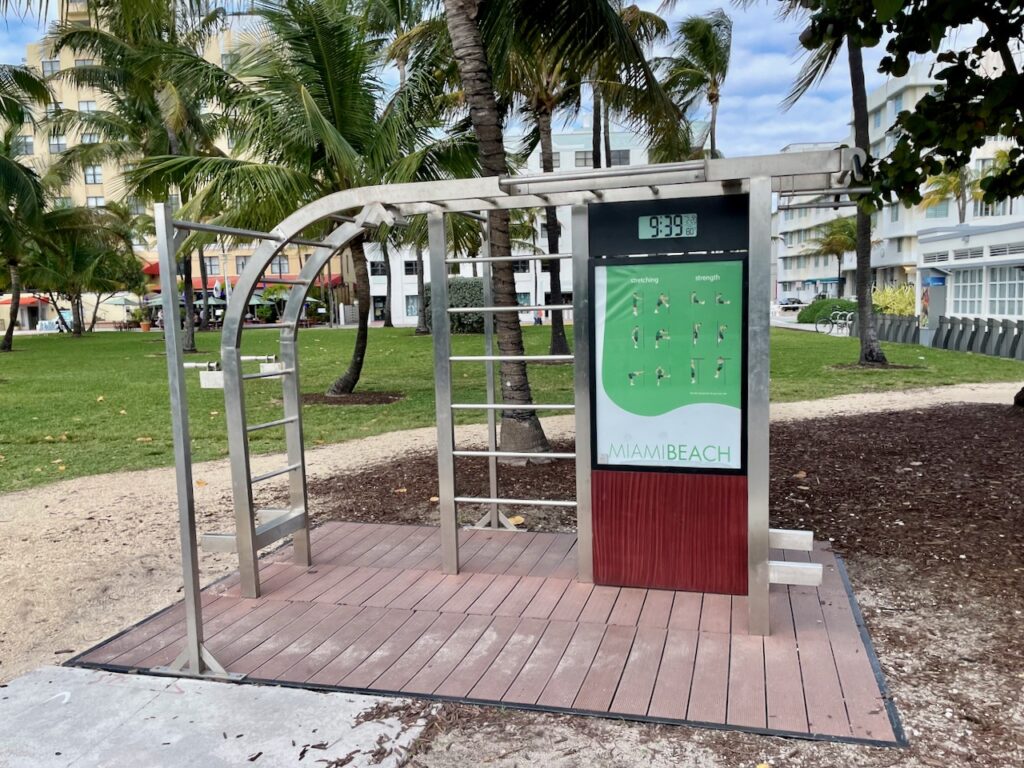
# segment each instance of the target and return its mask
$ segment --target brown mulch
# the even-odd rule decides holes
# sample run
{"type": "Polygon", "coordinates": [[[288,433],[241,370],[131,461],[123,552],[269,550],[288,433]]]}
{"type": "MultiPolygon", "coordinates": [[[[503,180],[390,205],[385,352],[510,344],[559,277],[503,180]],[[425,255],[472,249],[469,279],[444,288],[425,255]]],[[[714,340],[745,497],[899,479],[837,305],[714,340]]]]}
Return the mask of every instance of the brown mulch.
{"type": "MultiPolygon", "coordinates": [[[[1012,765],[1024,749],[1019,693],[1024,667],[1024,410],[1008,406],[964,405],[772,424],[771,431],[771,525],[810,529],[844,556],[860,606],[912,744],[909,752],[859,751],[856,764],[865,766],[918,765],[1012,765]]],[[[408,455],[391,465],[310,483],[318,519],[437,524],[436,454],[429,452],[408,455]]],[[[573,498],[575,481],[572,461],[556,461],[549,464],[499,467],[500,496],[526,498],[573,498]]],[[[671,733],[688,740],[697,732],[703,746],[731,760],[769,743],[741,734],[663,730],[644,725],[654,734],[671,733]]],[[[795,749],[785,746],[786,764],[809,766],[842,762],[847,757],[828,746],[804,744],[795,749]]],[[[523,510],[524,527],[533,530],[574,530],[573,510],[523,510]]],[[[487,461],[462,459],[459,464],[458,494],[486,495],[487,461]]],[[[509,721],[526,725],[542,715],[509,713],[509,721]]],[[[483,510],[465,509],[462,521],[471,523],[483,510]]],[[[468,733],[458,722],[439,728],[468,733]]]]}
{"type": "Polygon", "coordinates": [[[329,395],[322,393],[303,393],[302,398],[302,404],[327,405],[341,405],[345,406],[356,405],[380,405],[393,403],[403,399],[405,395],[399,392],[383,392],[362,391],[340,395],[329,395]]]}

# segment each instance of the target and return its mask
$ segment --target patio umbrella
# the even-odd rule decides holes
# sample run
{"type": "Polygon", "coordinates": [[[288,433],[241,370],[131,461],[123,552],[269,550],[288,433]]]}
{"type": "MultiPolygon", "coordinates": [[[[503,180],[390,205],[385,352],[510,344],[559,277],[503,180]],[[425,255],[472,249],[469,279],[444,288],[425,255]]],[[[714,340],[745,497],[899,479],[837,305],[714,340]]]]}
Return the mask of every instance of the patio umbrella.
{"type": "Polygon", "coordinates": [[[129,297],[119,296],[115,296],[101,303],[113,306],[122,306],[126,307],[131,306],[138,306],[139,302],[129,297]]]}

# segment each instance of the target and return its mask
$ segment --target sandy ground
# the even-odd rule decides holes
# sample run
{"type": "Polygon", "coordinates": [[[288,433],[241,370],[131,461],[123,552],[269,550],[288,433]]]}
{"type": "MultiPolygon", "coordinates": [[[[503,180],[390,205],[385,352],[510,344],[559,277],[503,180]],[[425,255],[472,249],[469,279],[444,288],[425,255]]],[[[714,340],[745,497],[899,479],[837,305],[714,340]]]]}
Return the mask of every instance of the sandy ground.
{"type": "MultiPolygon", "coordinates": [[[[182,587],[178,539],[175,477],[172,467],[80,478],[0,496],[0,578],[4,599],[0,600],[0,682],[43,664],[59,663],[176,600],[182,587]]],[[[900,410],[954,402],[1010,403],[1019,386],[1012,383],[956,386],[880,394],[852,395],[815,401],[774,405],[771,418],[785,420],[886,410],[900,410]]],[[[307,450],[309,479],[328,477],[390,460],[407,452],[434,448],[436,433],[433,427],[394,433],[307,450]]],[[[197,527],[201,533],[232,530],[229,464],[224,460],[195,464],[197,527]]],[[[204,584],[236,568],[234,555],[200,553],[204,584]]],[[[545,419],[545,429],[552,439],[570,437],[574,428],[571,415],[545,419]]],[[[456,433],[460,444],[479,444],[486,440],[484,425],[460,427],[456,433]]],[[[254,460],[254,472],[274,470],[282,459],[265,455],[254,460]]],[[[273,481],[258,486],[257,502],[280,490],[273,481]]]]}

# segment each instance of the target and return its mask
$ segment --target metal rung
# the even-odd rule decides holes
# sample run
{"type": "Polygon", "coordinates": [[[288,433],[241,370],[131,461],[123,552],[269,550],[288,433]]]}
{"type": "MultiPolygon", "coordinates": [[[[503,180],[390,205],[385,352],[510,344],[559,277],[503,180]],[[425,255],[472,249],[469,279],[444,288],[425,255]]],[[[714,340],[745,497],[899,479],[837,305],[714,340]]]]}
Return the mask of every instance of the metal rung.
{"type": "Polygon", "coordinates": [[[474,457],[520,458],[541,458],[564,459],[574,459],[577,453],[534,452],[497,451],[481,450],[456,450],[451,452],[453,456],[474,457]]]}
{"type": "Polygon", "coordinates": [[[785,529],[775,529],[773,528],[769,530],[769,547],[773,549],[807,551],[813,551],[813,531],[785,529]]]}
{"type": "MultiPolygon", "coordinates": [[[[257,549],[261,549],[274,543],[284,537],[307,526],[307,517],[304,509],[299,508],[292,510],[285,510],[283,514],[256,528],[255,535],[255,544],[257,549]]],[[[200,540],[204,550],[230,553],[237,552],[237,540],[234,534],[204,534],[200,540]]]]}
{"type": "Polygon", "coordinates": [[[243,380],[262,379],[279,377],[289,375],[295,372],[295,368],[286,368],[278,371],[274,371],[248,374],[243,375],[243,380]]]}
{"type": "Polygon", "coordinates": [[[479,307],[454,307],[448,308],[448,312],[453,314],[462,313],[497,312],[519,312],[545,310],[550,310],[555,311],[560,310],[564,311],[573,309],[573,305],[569,304],[561,305],[525,305],[503,306],[479,307]]]}
{"type": "Polygon", "coordinates": [[[286,238],[276,234],[254,230],[188,221],[174,220],[172,225],[177,229],[215,233],[243,238],[267,240],[283,243],[321,247],[330,246],[326,243],[297,237],[286,238]]]}
{"type": "Polygon", "coordinates": [[[823,569],[821,563],[782,561],[769,561],[769,584],[781,584],[797,586],[807,586],[816,587],[821,585],[823,569]]]}
{"type": "Polygon", "coordinates": [[[494,503],[506,505],[523,506],[542,506],[565,507],[576,507],[578,502],[572,501],[548,500],[514,499],[481,497],[455,497],[454,501],[458,503],[477,503],[481,504],[494,503]]]}
{"type": "Polygon", "coordinates": [[[453,362],[476,362],[514,361],[535,362],[570,362],[575,360],[573,355],[557,355],[490,355],[468,356],[450,356],[449,360],[453,362]]]}
{"type": "Polygon", "coordinates": [[[258,424],[247,426],[247,432],[252,432],[275,427],[298,421],[298,416],[291,416],[285,418],[258,424]]]}
{"type": "Polygon", "coordinates": [[[273,354],[268,355],[241,355],[239,358],[241,362],[254,362],[269,363],[277,361],[277,356],[273,354]]]}
{"type": "Polygon", "coordinates": [[[445,264],[470,264],[484,262],[503,262],[526,261],[563,260],[571,259],[573,257],[571,253],[552,254],[515,255],[508,258],[490,257],[460,258],[445,258],[445,264]]]}
{"type": "Polygon", "coordinates": [[[255,330],[270,330],[293,329],[295,328],[295,324],[289,323],[268,323],[270,324],[248,325],[243,327],[255,330]]]}
{"type": "Polygon", "coordinates": [[[506,403],[494,403],[490,404],[451,404],[452,410],[569,410],[575,410],[575,404],[527,404],[523,405],[519,404],[514,405],[506,403]]]}
{"type": "Polygon", "coordinates": [[[280,285],[295,285],[304,286],[310,284],[311,280],[307,279],[262,277],[257,280],[257,283],[262,283],[280,285]]]}
{"type": "Polygon", "coordinates": [[[297,470],[302,466],[300,462],[290,465],[283,468],[259,475],[251,478],[250,483],[253,484],[284,474],[297,470]]]}
{"type": "Polygon", "coordinates": [[[184,369],[197,369],[203,371],[217,371],[222,370],[219,361],[210,361],[208,362],[185,362],[182,364],[184,369]]]}

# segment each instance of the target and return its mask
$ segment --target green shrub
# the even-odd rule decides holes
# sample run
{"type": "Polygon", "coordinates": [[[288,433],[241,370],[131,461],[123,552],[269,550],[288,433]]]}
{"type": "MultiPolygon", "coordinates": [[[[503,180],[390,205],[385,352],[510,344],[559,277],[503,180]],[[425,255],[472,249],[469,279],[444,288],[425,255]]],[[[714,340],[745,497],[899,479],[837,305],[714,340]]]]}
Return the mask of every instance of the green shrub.
{"type": "Polygon", "coordinates": [[[844,299],[827,298],[814,301],[800,311],[797,318],[797,322],[802,323],[814,323],[821,317],[828,317],[834,309],[839,309],[843,311],[856,311],[857,307],[856,303],[852,301],[844,299]]]}
{"type": "MultiPolygon", "coordinates": [[[[483,279],[470,277],[448,277],[449,307],[476,307],[483,306],[483,279]]],[[[451,333],[471,334],[484,333],[484,316],[478,313],[456,313],[450,315],[451,333]]],[[[431,286],[428,282],[424,287],[425,303],[427,325],[431,328],[431,286]]]]}
{"type": "Polygon", "coordinates": [[[873,289],[872,300],[877,312],[884,314],[910,316],[914,316],[916,300],[914,287],[908,284],[873,289]]]}
{"type": "Polygon", "coordinates": [[[269,322],[273,320],[277,313],[275,307],[268,305],[260,305],[255,309],[255,314],[258,319],[263,322],[269,322]]]}

